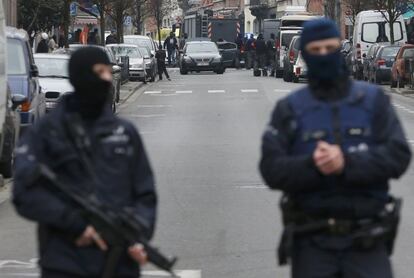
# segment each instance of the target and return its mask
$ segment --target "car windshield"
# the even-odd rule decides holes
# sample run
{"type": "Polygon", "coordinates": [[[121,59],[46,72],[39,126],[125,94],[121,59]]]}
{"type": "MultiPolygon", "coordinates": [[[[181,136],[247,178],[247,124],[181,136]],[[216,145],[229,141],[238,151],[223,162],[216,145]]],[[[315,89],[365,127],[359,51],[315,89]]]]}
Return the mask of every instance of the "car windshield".
{"type": "Polygon", "coordinates": [[[403,53],[403,58],[414,58],[414,48],[407,48],[409,49],[405,49],[403,53]]]}
{"type": "Polygon", "coordinates": [[[388,47],[384,48],[381,54],[382,57],[395,57],[397,54],[400,48],[398,47],[388,47]]]}
{"type": "Polygon", "coordinates": [[[7,70],[8,74],[15,75],[22,75],[27,73],[27,68],[25,58],[25,52],[23,46],[24,46],[22,42],[16,39],[7,38],[7,58],[9,62],[7,64],[7,70]]]}
{"type": "Polygon", "coordinates": [[[142,56],[137,47],[119,46],[112,46],[111,49],[117,59],[123,56],[127,56],[130,58],[142,58],[142,56]]]}
{"type": "Polygon", "coordinates": [[[132,44],[134,45],[148,47],[151,49],[152,49],[151,45],[152,47],[151,41],[150,39],[136,38],[131,37],[128,37],[124,38],[124,43],[128,44],[132,44]]]}
{"type": "MultiPolygon", "coordinates": [[[[362,41],[369,43],[387,42],[391,42],[390,29],[390,24],[385,22],[371,22],[367,23],[364,23],[362,27],[362,41]]],[[[402,26],[400,22],[396,22],[393,24],[394,28],[394,41],[397,42],[403,40],[402,26]]]]}
{"type": "Polygon", "coordinates": [[[289,47],[292,40],[294,36],[299,35],[296,33],[283,33],[282,36],[281,45],[288,48],[289,47]]]}
{"type": "Polygon", "coordinates": [[[206,52],[213,53],[217,53],[218,51],[218,50],[217,46],[213,43],[189,43],[191,44],[187,44],[186,52],[189,53],[202,53],[206,52]]]}
{"type": "Polygon", "coordinates": [[[151,54],[149,49],[145,47],[140,47],[139,50],[142,54],[144,56],[148,56],[148,58],[151,54]]]}
{"type": "Polygon", "coordinates": [[[218,48],[220,49],[227,50],[232,49],[236,49],[237,47],[237,45],[236,44],[228,43],[220,43],[219,45],[218,43],[218,48]]]}
{"type": "Polygon", "coordinates": [[[68,67],[68,59],[55,58],[43,57],[35,57],[35,64],[37,65],[39,72],[39,77],[48,77],[65,78],[69,78],[68,67]]]}

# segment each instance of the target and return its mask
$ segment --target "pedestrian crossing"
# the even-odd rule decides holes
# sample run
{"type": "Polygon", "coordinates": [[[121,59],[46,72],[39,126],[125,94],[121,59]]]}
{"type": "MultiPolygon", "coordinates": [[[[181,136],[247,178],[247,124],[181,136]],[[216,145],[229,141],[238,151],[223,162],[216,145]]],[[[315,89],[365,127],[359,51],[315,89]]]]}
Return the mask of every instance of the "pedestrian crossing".
{"type": "MultiPolygon", "coordinates": [[[[245,88],[247,89],[234,90],[216,89],[212,89],[204,90],[206,89],[196,90],[173,90],[169,89],[163,90],[162,89],[151,91],[145,91],[144,94],[145,95],[166,96],[179,95],[202,94],[204,93],[211,94],[221,94],[240,93],[247,94],[262,93],[266,92],[264,90],[260,90],[255,88],[245,88]]],[[[286,93],[291,91],[289,90],[283,90],[275,89],[274,92],[278,93],[286,93]]]]}

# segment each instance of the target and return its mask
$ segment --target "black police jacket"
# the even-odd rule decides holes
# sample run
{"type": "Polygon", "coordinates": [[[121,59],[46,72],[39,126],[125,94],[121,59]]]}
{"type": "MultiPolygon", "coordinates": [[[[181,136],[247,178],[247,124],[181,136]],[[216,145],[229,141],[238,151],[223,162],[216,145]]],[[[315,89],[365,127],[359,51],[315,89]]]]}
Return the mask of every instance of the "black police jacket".
{"type": "MultiPolygon", "coordinates": [[[[407,168],[411,158],[411,153],[399,121],[394,110],[390,104],[389,97],[377,88],[378,92],[374,105],[372,128],[372,137],[375,138],[376,146],[366,151],[345,153],[345,168],[342,175],[336,176],[334,180],[338,189],[327,191],[324,185],[325,177],[318,170],[313,161],[312,155],[292,155],[292,149],[296,136],[295,131],[297,127],[296,117],[287,97],[278,102],[272,115],[270,123],[263,136],[262,147],[262,155],[260,163],[260,171],[269,188],[281,190],[291,196],[322,196],[316,204],[312,203],[312,208],[317,207],[325,213],[331,213],[335,210],[339,211],[348,217],[354,217],[355,213],[354,200],[356,206],[366,205],[370,206],[370,200],[365,200],[364,196],[352,197],[342,195],[341,187],[348,189],[354,186],[375,188],[375,186],[384,185],[388,188],[388,181],[392,178],[399,178],[407,168]],[[366,202],[362,204],[358,201],[360,197],[366,202]],[[351,211],[345,211],[348,207],[351,211]]],[[[301,206],[309,200],[301,200],[301,206]]],[[[330,216],[342,217],[342,214],[330,216]]],[[[352,86],[348,86],[346,90],[350,90],[352,86]]]]}
{"type": "MultiPolygon", "coordinates": [[[[155,223],[157,198],[154,186],[154,178],[142,141],[133,124],[114,116],[109,108],[94,122],[87,126],[88,135],[91,141],[91,153],[90,160],[99,182],[92,186],[91,180],[80,161],[79,156],[73,144],[68,138],[68,134],[65,128],[66,113],[69,96],[64,98],[58,107],[25,133],[16,150],[14,187],[13,192],[13,201],[18,213],[24,217],[39,223],[39,241],[40,267],[86,277],[97,277],[101,274],[105,261],[105,253],[101,251],[95,246],[79,247],[75,246],[75,239],[80,236],[88,224],[82,216],[81,212],[76,207],[59,196],[59,192],[51,192],[43,179],[35,179],[35,167],[37,162],[45,163],[55,171],[62,180],[77,190],[92,191],[106,204],[115,207],[127,207],[132,209],[142,218],[146,221],[151,230],[148,238],[152,236],[155,223]]],[[[118,269],[119,275],[130,277],[139,277],[139,266],[129,258],[125,250],[118,269]]]]}

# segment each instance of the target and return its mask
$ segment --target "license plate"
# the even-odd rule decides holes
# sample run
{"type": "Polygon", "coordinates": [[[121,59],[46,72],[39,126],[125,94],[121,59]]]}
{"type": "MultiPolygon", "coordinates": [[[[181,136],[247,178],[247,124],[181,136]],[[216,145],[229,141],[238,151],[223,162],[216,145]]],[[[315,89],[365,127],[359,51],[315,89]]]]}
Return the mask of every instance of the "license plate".
{"type": "Polygon", "coordinates": [[[200,62],[196,64],[199,66],[207,66],[210,64],[207,62],[200,62]]]}

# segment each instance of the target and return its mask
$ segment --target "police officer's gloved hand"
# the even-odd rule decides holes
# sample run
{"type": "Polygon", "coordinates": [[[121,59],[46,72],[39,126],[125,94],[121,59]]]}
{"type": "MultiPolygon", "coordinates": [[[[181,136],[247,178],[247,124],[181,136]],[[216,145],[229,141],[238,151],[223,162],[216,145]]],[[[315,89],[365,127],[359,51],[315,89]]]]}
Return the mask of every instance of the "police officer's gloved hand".
{"type": "Polygon", "coordinates": [[[319,141],[315,150],[313,156],[314,163],[318,170],[324,175],[338,175],[342,174],[345,166],[345,161],[343,153],[339,145],[332,145],[328,143],[323,141],[319,141]]]}
{"type": "Polygon", "coordinates": [[[110,61],[105,51],[97,47],[84,47],[73,53],[69,63],[69,73],[70,81],[75,88],[74,97],[75,102],[72,109],[80,113],[83,118],[97,118],[102,112],[104,108],[108,106],[111,98],[112,74],[112,70],[110,61]]]}

